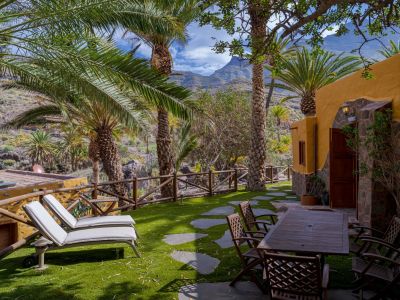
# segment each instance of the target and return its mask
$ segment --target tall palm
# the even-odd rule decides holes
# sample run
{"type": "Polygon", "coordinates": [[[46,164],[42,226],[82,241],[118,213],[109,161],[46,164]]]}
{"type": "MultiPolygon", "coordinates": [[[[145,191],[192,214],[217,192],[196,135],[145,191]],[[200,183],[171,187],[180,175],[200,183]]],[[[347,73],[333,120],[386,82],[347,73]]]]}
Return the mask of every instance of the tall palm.
{"type": "Polygon", "coordinates": [[[277,105],[272,106],[270,110],[271,116],[275,120],[277,128],[276,129],[277,136],[279,143],[281,139],[280,128],[282,122],[287,121],[289,118],[289,112],[288,108],[282,105],[279,104],[277,105]]]}
{"type": "Polygon", "coordinates": [[[390,45],[389,47],[382,50],[377,51],[386,58],[387,58],[391,57],[400,53],[400,39],[397,44],[392,40],[390,40],[390,45]]]}
{"type": "MultiPolygon", "coordinates": [[[[183,118],[187,118],[188,113],[185,107],[181,102],[188,95],[188,91],[168,82],[156,72],[150,70],[144,60],[135,59],[130,55],[124,54],[110,45],[101,43],[97,40],[95,48],[89,47],[83,47],[79,44],[75,47],[69,46],[70,52],[74,49],[76,56],[80,58],[78,62],[71,60],[66,63],[66,57],[57,59],[44,53],[40,56],[16,63],[16,67],[11,69],[19,78],[19,83],[29,89],[41,92],[48,96],[49,105],[38,107],[25,112],[18,116],[7,125],[18,127],[35,122],[46,122],[49,116],[61,116],[63,122],[70,122],[89,129],[90,135],[89,155],[98,171],[97,161],[101,160],[105,171],[111,181],[118,181],[123,179],[122,168],[118,151],[113,134],[120,126],[132,130],[144,127],[144,120],[148,106],[157,105],[173,110],[183,118]]],[[[123,195],[127,192],[124,185],[120,184],[113,187],[116,192],[123,195]]]]}
{"type": "MultiPolygon", "coordinates": [[[[177,40],[185,41],[185,36],[174,32],[167,34],[156,31],[143,31],[127,26],[124,28],[140,37],[152,50],[151,61],[151,65],[162,74],[167,76],[171,75],[173,63],[171,53],[169,49],[173,42],[177,40]]],[[[161,106],[157,106],[157,121],[158,127],[156,140],[157,148],[157,153],[160,175],[170,175],[174,170],[174,162],[173,151],[171,145],[171,137],[170,132],[168,110],[161,106]]],[[[170,1],[162,0],[154,1],[155,5],[167,14],[175,18],[184,31],[190,23],[198,17],[204,7],[202,6],[201,1],[191,0],[176,0],[170,1]]],[[[172,185],[165,185],[161,190],[162,197],[168,197],[173,195],[172,185]]]]}
{"type": "Polygon", "coordinates": [[[260,191],[265,189],[265,172],[266,154],[265,125],[266,115],[264,83],[264,62],[262,56],[260,56],[264,48],[264,43],[267,36],[267,30],[265,20],[265,9],[267,6],[264,0],[252,0],[248,2],[248,12],[251,28],[250,37],[250,41],[252,53],[252,111],[251,134],[251,144],[249,156],[248,189],[254,191],[260,191]]]}
{"type": "Polygon", "coordinates": [[[318,89],[339,79],[357,70],[361,67],[361,61],[358,57],[343,55],[345,54],[336,55],[332,53],[323,51],[312,51],[304,47],[297,50],[294,56],[288,59],[284,59],[281,64],[281,68],[274,74],[274,78],[280,82],[275,84],[275,87],[283,89],[295,94],[287,98],[301,98],[300,106],[302,113],[307,116],[315,115],[316,108],[315,103],[315,94],[318,89]]]}

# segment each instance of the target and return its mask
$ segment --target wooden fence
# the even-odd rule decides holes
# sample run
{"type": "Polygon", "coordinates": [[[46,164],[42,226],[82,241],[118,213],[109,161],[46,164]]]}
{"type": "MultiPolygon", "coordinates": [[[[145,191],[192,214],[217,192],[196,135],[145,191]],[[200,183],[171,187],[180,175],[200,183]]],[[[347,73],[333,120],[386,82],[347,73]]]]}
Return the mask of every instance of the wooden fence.
{"type": "MultiPolygon", "coordinates": [[[[121,181],[95,183],[71,188],[62,188],[51,190],[41,190],[31,193],[2,200],[0,200],[0,214],[9,218],[21,224],[32,226],[34,225],[24,216],[24,212],[20,209],[12,212],[2,207],[15,207],[33,199],[41,201],[44,195],[49,194],[55,194],[72,193],[73,195],[66,204],[67,209],[79,217],[83,215],[99,215],[104,216],[117,211],[134,209],[147,204],[169,201],[175,201],[198,196],[211,196],[217,194],[237,191],[239,186],[247,183],[247,169],[231,169],[233,170],[214,171],[184,174],[175,174],[164,176],[138,178],[134,178],[121,181]],[[114,192],[113,185],[124,184],[128,189],[127,195],[119,195],[114,192]],[[172,194],[168,197],[161,197],[160,189],[166,185],[172,187],[172,194]]],[[[291,179],[291,166],[267,166],[266,173],[267,184],[291,179]]],[[[4,249],[0,249],[0,258],[4,257],[16,249],[26,244],[27,242],[39,233],[36,232],[31,235],[4,249]]]]}

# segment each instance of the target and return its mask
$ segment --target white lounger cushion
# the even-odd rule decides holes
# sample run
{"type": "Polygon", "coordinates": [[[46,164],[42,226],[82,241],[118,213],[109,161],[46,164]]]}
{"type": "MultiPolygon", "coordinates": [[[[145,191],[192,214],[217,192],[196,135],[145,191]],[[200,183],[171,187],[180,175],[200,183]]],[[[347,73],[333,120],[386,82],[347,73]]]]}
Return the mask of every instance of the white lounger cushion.
{"type": "Polygon", "coordinates": [[[56,222],[46,210],[38,201],[34,201],[24,206],[25,211],[41,233],[46,237],[52,241],[59,246],[63,245],[67,237],[67,232],[63,230],[61,226],[56,222]]]}
{"type": "Polygon", "coordinates": [[[49,194],[43,197],[44,201],[57,217],[61,219],[61,221],[67,225],[71,228],[75,228],[76,225],[78,221],[58,200],[53,196],[53,195],[49,194]]]}
{"type": "Polygon", "coordinates": [[[98,226],[131,226],[135,223],[131,216],[127,215],[123,215],[121,216],[104,216],[92,217],[82,218],[78,220],[76,226],[75,224],[75,228],[95,227],[98,226]]]}
{"type": "Polygon", "coordinates": [[[72,244],[81,243],[97,242],[118,241],[131,242],[136,240],[136,234],[133,227],[105,227],[86,229],[74,231],[67,233],[61,227],[38,201],[34,201],[24,206],[25,211],[42,234],[59,246],[64,246],[72,244]]]}
{"type": "Polygon", "coordinates": [[[85,243],[107,241],[132,241],[136,240],[136,235],[134,229],[131,227],[115,227],[109,228],[101,227],[99,228],[93,228],[81,230],[73,231],[69,232],[65,242],[66,245],[78,243],[85,243]]]}
{"type": "Polygon", "coordinates": [[[53,195],[49,194],[43,197],[44,200],[50,209],[67,225],[72,229],[91,227],[108,226],[131,226],[135,223],[131,216],[126,215],[122,216],[108,216],[90,217],[79,219],[77,220],[53,195]]]}

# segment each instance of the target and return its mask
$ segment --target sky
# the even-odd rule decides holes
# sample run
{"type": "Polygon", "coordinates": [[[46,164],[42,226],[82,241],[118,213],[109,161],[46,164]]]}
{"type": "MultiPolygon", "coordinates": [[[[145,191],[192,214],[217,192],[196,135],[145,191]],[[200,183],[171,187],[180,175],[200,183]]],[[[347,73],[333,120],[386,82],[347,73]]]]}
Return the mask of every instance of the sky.
{"type": "MultiPolygon", "coordinates": [[[[217,54],[212,49],[217,39],[218,40],[229,40],[232,38],[223,30],[215,30],[212,26],[208,25],[201,27],[196,23],[193,23],[188,26],[187,30],[189,38],[186,44],[179,43],[175,43],[171,46],[170,50],[173,57],[174,65],[173,67],[174,71],[189,71],[203,75],[210,75],[216,70],[221,68],[230,61],[229,53],[217,54]]],[[[151,54],[151,49],[140,41],[135,41],[132,36],[127,38],[122,38],[121,34],[117,34],[116,42],[119,48],[126,50],[131,49],[133,44],[141,43],[141,45],[137,51],[137,55],[145,58],[149,58],[151,54]]]]}
{"type": "MultiPolygon", "coordinates": [[[[187,30],[189,38],[186,44],[180,44],[176,43],[172,45],[170,49],[174,61],[173,70],[176,71],[189,71],[205,76],[210,75],[215,71],[221,68],[230,61],[230,56],[228,52],[220,54],[215,53],[212,49],[216,41],[220,40],[229,41],[232,39],[224,30],[216,30],[211,25],[199,26],[198,23],[193,23],[188,26],[187,30]]],[[[122,32],[116,34],[116,42],[119,48],[126,50],[132,49],[132,45],[142,44],[141,45],[136,53],[139,57],[149,58],[151,54],[151,51],[149,47],[141,42],[133,39],[133,36],[122,38],[122,32]]],[[[327,31],[324,36],[330,33],[327,31]]]]}

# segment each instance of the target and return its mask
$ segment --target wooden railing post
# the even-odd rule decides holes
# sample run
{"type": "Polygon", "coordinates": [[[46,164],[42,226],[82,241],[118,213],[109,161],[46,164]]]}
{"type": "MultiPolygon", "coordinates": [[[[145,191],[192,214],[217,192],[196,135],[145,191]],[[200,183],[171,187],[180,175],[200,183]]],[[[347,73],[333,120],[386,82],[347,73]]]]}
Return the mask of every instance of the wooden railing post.
{"type": "Polygon", "coordinates": [[[291,172],[291,168],[290,165],[288,165],[287,174],[288,181],[290,181],[291,172]]]}
{"type": "Polygon", "coordinates": [[[177,177],[177,173],[175,172],[174,171],[173,178],[173,201],[177,201],[178,191],[177,177]]]}
{"type": "Polygon", "coordinates": [[[273,168],[270,164],[269,168],[270,170],[270,177],[271,183],[274,183],[273,176],[273,168]]]}
{"type": "Polygon", "coordinates": [[[234,171],[235,172],[234,175],[234,190],[237,191],[238,189],[238,171],[236,167],[234,171]]]}
{"type": "Polygon", "coordinates": [[[209,196],[212,196],[213,194],[213,175],[212,170],[209,170],[209,179],[208,177],[209,181],[209,196]]]}
{"type": "Polygon", "coordinates": [[[98,197],[98,187],[97,182],[94,182],[93,184],[92,199],[97,199],[98,197]]]}
{"type": "Polygon", "coordinates": [[[133,177],[132,184],[132,197],[134,204],[134,210],[138,209],[137,208],[137,186],[138,188],[137,178],[135,177],[133,177]]]}

